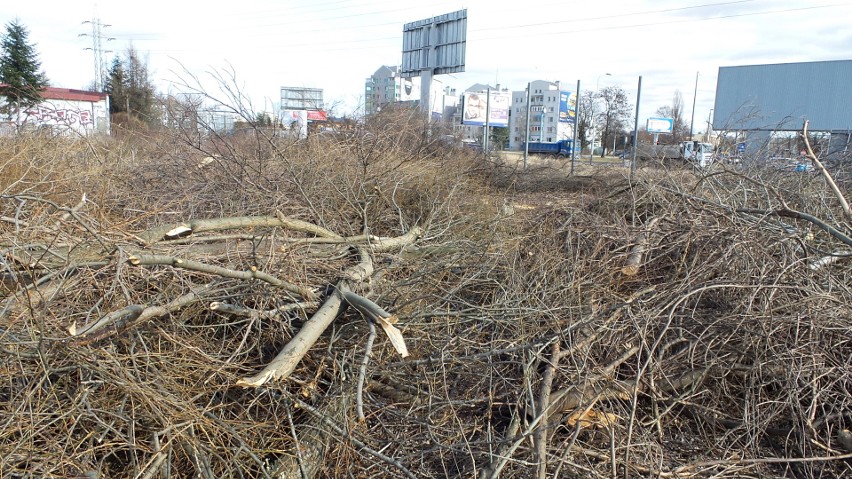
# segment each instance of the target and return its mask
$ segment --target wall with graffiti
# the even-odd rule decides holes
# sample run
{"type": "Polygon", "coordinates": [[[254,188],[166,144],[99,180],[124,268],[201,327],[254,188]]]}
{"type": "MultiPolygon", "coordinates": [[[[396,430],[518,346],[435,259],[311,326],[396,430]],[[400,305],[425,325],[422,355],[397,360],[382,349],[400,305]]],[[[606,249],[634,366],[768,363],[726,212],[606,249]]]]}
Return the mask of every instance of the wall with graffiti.
{"type": "Polygon", "coordinates": [[[98,130],[98,122],[106,122],[107,115],[106,104],[101,105],[97,103],[83,101],[47,100],[22,112],[22,121],[29,124],[40,127],[49,127],[58,132],[69,130],[79,134],[87,135],[98,130]]]}
{"type": "Polygon", "coordinates": [[[56,134],[71,135],[77,134],[86,136],[95,133],[102,133],[109,134],[110,130],[109,117],[109,98],[105,93],[90,92],[52,87],[48,87],[42,92],[43,102],[18,112],[13,109],[5,119],[0,118],[0,123],[4,123],[2,130],[35,129],[42,130],[46,129],[56,134]]]}

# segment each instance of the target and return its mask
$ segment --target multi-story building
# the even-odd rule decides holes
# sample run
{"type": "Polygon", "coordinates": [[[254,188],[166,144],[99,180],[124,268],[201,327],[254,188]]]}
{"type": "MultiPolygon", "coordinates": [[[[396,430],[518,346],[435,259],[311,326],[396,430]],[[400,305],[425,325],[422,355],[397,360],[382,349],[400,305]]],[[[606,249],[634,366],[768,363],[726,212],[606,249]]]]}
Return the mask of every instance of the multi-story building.
{"type": "Polygon", "coordinates": [[[383,65],[370,77],[365,80],[365,93],[364,97],[365,115],[369,116],[378,112],[386,105],[402,102],[413,101],[419,99],[420,77],[404,78],[399,75],[399,66],[389,66],[383,65]]]}
{"type": "MultiPolygon", "coordinates": [[[[399,66],[382,66],[370,77],[365,80],[364,110],[367,117],[378,112],[387,105],[394,104],[401,106],[419,106],[421,84],[419,77],[406,78],[400,77],[399,66]]],[[[448,120],[454,116],[458,105],[458,100],[455,89],[444,86],[440,80],[433,78],[431,86],[431,101],[430,109],[433,118],[448,120]]]]}
{"type": "MultiPolygon", "coordinates": [[[[572,97],[570,93],[561,91],[560,83],[541,80],[529,82],[530,98],[530,118],[527,142],[555,142],[560,140],[573,138],[574,126],[573,108],[566,100],[572,97]]],[[[526,90],[512,92],[512,96],[509,125],[509,149],[521,149],[525,140],[524,136],[527,126],[527,109],[526,90]]]]}

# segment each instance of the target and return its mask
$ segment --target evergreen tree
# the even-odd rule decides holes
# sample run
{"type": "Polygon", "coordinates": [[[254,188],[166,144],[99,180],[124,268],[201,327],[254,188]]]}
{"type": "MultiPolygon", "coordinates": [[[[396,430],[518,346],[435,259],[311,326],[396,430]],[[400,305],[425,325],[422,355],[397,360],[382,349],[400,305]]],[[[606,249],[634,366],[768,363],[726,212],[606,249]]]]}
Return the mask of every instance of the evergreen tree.
{"type": "Polygon", "coordinates": [[[40,71],[41,65],[34,45],[28,43],[28,30],[16,20],[6,24],[6,32],[0,41],[0,84],[0,95],[6,98],[6,108],[7,112],[13,105],[19,108],[28,107],[41,102],[41,90],[49,84],[45,74],[40,71]]]}
{"type": "Polygon", "coordinates": [[[133,118],[152,125],[157,124],[156,103],[156,91],[150,78],[146,62],[141,58],[136,50],[131,46],[126,51],[123,57],[116,57],[113,62],[105,81],[105,92],[110,94],[110,113],[127,113],[126,119],[133,118]]]}
{"type": "Polygon", "coordinates": [[[126,76],[123,63],[119,57],[115,57],[105,80],[104,91],[110,95],[110,113],[126,112],[127,108],[126,76]]]}

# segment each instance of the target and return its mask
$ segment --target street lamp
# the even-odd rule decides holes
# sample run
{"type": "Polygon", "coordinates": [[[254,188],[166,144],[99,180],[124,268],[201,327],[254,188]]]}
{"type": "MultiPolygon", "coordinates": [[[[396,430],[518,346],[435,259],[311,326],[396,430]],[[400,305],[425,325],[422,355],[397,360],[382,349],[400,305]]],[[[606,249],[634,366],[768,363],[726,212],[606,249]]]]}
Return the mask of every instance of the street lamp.
{"type": "Polygon", "coordinates": [[[599,82],[601,77],[604,76],[612,76],[611,73],[605,73],[603,74],[602,74],[597,77],[596,86],[596,93],[599,88],[599,82]]]}

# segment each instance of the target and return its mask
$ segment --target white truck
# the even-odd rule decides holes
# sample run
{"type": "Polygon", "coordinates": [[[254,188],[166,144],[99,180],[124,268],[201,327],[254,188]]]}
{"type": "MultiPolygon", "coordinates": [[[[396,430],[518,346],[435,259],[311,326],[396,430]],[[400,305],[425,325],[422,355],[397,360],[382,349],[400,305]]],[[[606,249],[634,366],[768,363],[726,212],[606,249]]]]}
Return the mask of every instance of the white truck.
{"type": "Polygon", "coordinates": [[[667,145],[658,145],[640,144],[637,150],[637,158],[647,160],[679,160],[692,163],[702,168],[710,166],[714,162],[715,156],[715,149],[713,144],[696,141],[683,141],[677,144],[667,145]]]}

